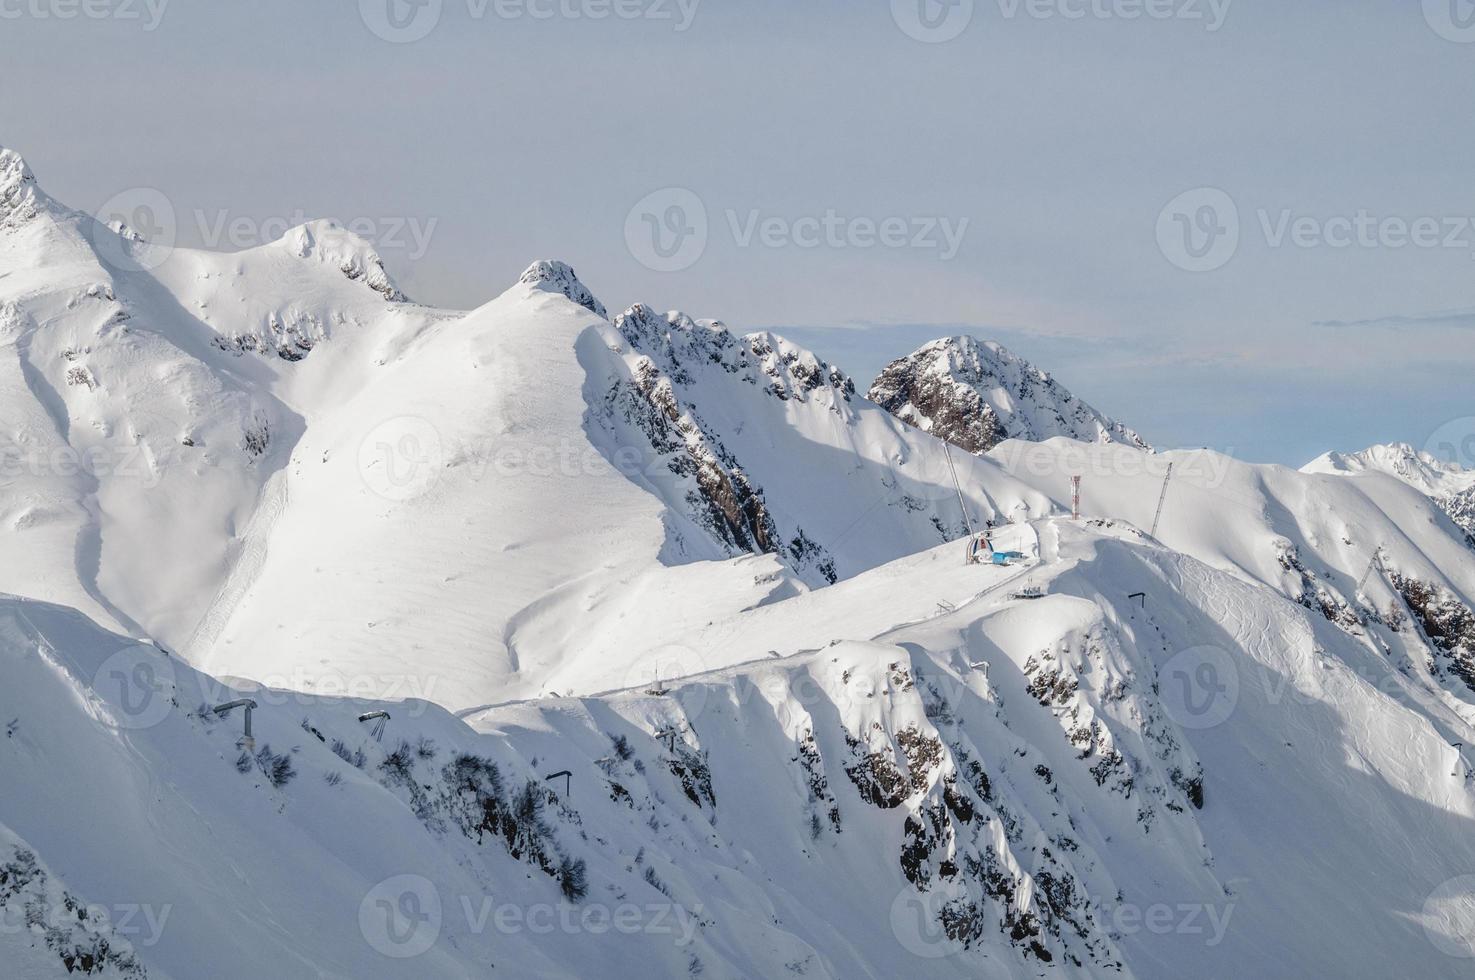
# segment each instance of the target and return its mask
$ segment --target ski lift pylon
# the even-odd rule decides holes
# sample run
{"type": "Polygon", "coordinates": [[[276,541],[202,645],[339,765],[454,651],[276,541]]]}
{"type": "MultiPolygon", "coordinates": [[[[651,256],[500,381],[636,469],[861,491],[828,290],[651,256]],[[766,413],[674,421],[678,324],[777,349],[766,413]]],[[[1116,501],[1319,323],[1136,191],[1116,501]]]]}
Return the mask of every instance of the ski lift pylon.
{"type": "Polygon", "coordinates": [[[380,742],[391,715],[386,711],[379,710],[361,714],[358,718],[359,723],[373,722],[370,731],[376,742],[380,742]]]}

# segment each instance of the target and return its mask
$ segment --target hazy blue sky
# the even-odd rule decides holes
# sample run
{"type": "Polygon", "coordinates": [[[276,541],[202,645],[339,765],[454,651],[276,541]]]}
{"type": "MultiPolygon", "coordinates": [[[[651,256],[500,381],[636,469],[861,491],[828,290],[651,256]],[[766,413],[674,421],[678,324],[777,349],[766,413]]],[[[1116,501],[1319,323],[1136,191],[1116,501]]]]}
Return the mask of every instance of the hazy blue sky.
{"type": "Polygon", "coordinates": [[[1160,446],[1211,445],[1247,458],[1299,464],[1322,450],[1400,439],[1422,445],[1440,425],[1475,414],[1475,126],[1475,7],[1462,0],[1178,0],[848,0],[507,0],[252,0],[248,3],[145,0],[0,0],[0,142],[22,152],[52,195],[90,211],[129,188],[157,187],[173,205],[179,242],[230,247],[303,215],[369,220],[392,272],[416,300],[469,308],[500,292],[533,257],[563,257],[611,308],[637,301],[788,333],[866,381],[885,362],[931,337],[964,331],[1003,341],[1160,446]],[[706,212],[705,248],[674,255],[675,272],[651,245],[674,229],[700,245],[690,201],[706,212]],[[906,232],[883,244],[877,230],[889,218],[906,232]],[[963,233],[951,247],[928,218],[963,233]]]}

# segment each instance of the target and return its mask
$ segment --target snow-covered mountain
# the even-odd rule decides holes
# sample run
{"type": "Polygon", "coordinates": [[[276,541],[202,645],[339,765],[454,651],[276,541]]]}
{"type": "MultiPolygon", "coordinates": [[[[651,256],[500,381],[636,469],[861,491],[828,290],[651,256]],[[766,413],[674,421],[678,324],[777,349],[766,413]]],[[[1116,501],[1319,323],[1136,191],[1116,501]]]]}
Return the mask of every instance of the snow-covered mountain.
{"type": "MultiPolygon", "coordinates": [[[[609,323],[602,305],[565,263],[537,262],[504,294],[469,315],[407,304],[368,244],[324,222],[299,227],[272,244],[231,254],[175,249],[167,253],[51,201],[12,153],[17,223],[0,238],[0,259],[19,269],[0,283],[0,330],[17,355],[0,383],[19,420],[8,434],[17,475],[0,496],[0,529],[17,561],[0,573],[0,589],[69,604],[125,632],[151,636],[211,669],[320,689],[347,676],[374,678],[378,694],[437,676],[447,703],[462,707],[544,692],[617,687],[640,654],[666,642],[631,606],[665,594],[671,606],[699,580],[706,607],[683,614],[706,618],[831,582],[964,534],[966,522],[942,445],[858,397],[848,377],[774,335],[736,336],[719,324],[635,306],[609,323]]],[[[959,465],[971,521],[1042,517],[1052,505],[985,459],[959,465]]]]}
{"type": "Polygon", "coordinates": [[[888,374],[914,417],[861,395],[844,370],[781,338],[635,304],[614,316],[566,263],[540,262],[474,312],[435,310],[407,301],[366,243],[324,222],[237,254],[163,249],[51,201],[13,153],[0,169],[0,555],[0,673],[0,975],[161,977],[765,976],[900,977],[1465,976],[1475,945],[1475,551],[1426,491],[1382,473],[1301,472],[1204,453],[1156,452],[999,349],[964,340],[888,374]],[[963,563],[968,523],[1026,559],[1009,567],[963,563]],[[1032,440],[982,438],[983,407],[1032,440]],[[249,697],[254,745],[242,744],[245,708],[213,709],[249,697]],[[1081,476],[1081,519],[1070,518],[1070,477],[1081,476]]]}
{"type": "Polygon", "coordinates": [[[1375,446],[1353,454],[1329,452],[1308,463],[1302,470],[1309,473],[1357,474],[1378,473],[1395,477],[1433,498],[1448,515],[1469,537],[1471,544],[1475,548],[1475,472],[1402,443],[1375,446]]]}
{"type": "Polygon", "coordinates": [[[994,342],[985,342],[966,335],[936,340],[889,364],[870,386],[868,397],[908,424],[919,427],[977,455],[1010,438],[1037,441],[1061,436],[1087,442],[1116,442],[1148,449],[1137,433],[1097,412],[1043,371],[994,342]]]}

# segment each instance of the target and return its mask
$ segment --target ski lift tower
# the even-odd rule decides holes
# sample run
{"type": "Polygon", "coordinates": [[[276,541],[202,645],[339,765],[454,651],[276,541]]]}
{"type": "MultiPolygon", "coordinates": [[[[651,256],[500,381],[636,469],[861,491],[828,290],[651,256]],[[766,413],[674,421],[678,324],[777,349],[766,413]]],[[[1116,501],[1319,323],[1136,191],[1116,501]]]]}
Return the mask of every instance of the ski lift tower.
{"type": "Polygon", "coordinates": [[[1072,518],[1078,520],[1080,517],[1080,489],[1082,477],[1079,475],[1071,475],[1072,501],[1072,518]]]}

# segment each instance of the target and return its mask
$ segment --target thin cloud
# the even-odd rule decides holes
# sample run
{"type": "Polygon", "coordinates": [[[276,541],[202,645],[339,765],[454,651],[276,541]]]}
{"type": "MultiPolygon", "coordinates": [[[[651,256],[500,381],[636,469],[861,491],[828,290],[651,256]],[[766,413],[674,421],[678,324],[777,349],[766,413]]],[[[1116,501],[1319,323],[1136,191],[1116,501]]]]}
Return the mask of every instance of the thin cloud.
{"type": "Polygon", "coordinates": [[[1430,328],[1475,329],[1475,311],[1464,310],[1417,314],[1397,314],[1358,320],[1333,320],[1313,321],[1314,326],[1332,328],[1380,328],[1385,329],[1408,328],[1430,328]]]}

